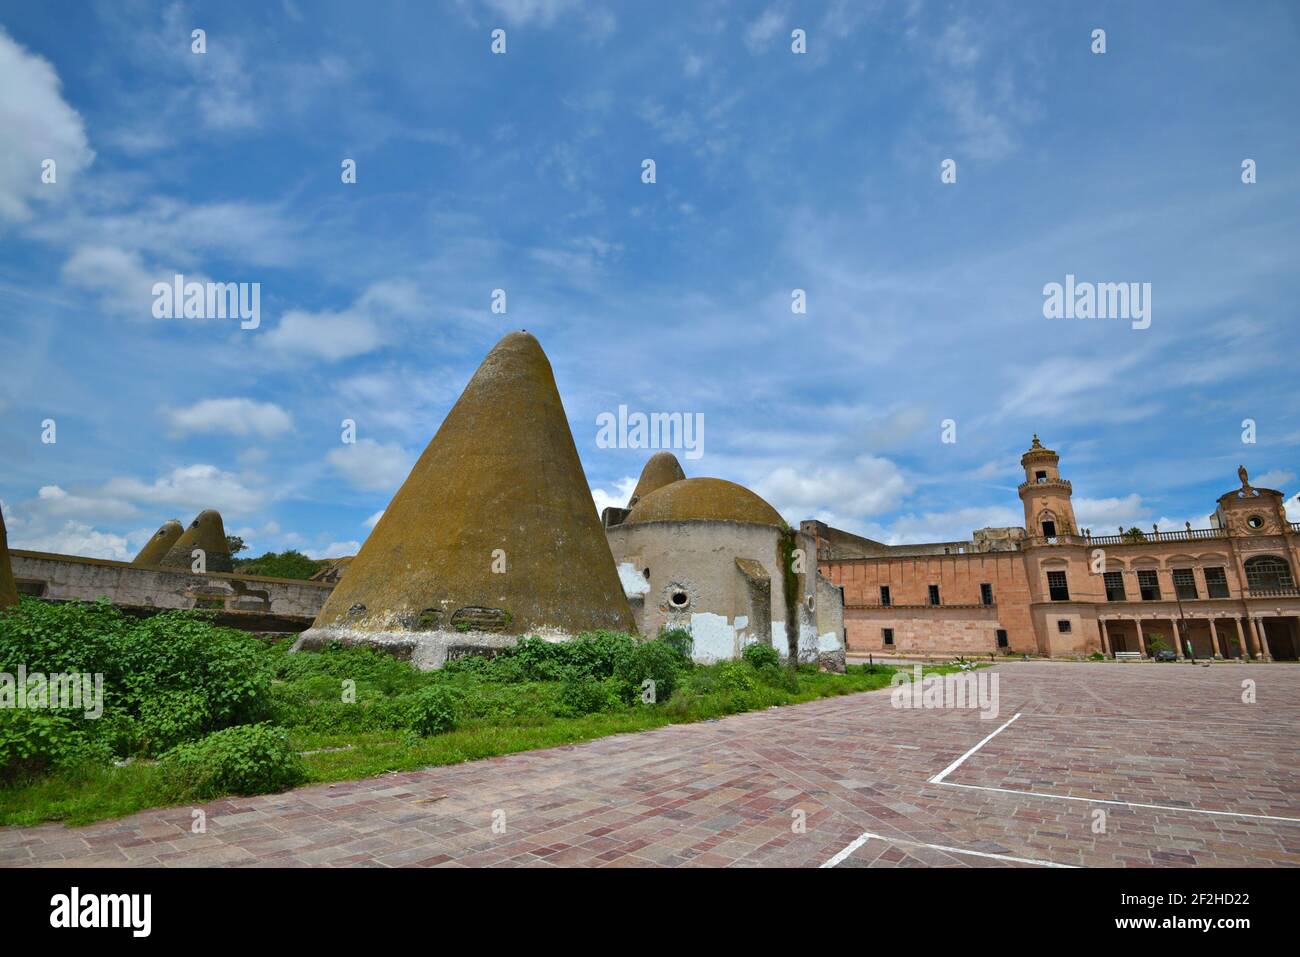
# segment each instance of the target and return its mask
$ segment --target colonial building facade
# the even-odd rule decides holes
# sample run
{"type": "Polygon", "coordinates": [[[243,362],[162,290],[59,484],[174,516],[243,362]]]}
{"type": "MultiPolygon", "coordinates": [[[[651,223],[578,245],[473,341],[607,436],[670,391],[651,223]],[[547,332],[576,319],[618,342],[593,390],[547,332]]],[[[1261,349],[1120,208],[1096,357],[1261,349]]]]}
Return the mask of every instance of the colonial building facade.
{"type": "Polygon", "coordinates": [[[848,653],[1091,655],[1133,651],[1148,657],[1167,650],[1179,656],[1295,660],[1300,652],[1300,594],[1295,573],[1300,564],[1300,524],[1287,521],[1283,492],[1251,486],[1244,468],[1239,469],[1240,487],[1220,497],[1206,528],[1147,532],[1132,528],[1110,536],[1078,528],[1071,501],[1072,485],[1060,475],[1058,455],[1035,438],[1021,460],[1026,480],[1018,487],[1025,514],[1024,528],[980,529],[967,541],[890,547],[810,520],[801,529],[817,541],[818,565],[823,575],[842,588],[848,653]]]}

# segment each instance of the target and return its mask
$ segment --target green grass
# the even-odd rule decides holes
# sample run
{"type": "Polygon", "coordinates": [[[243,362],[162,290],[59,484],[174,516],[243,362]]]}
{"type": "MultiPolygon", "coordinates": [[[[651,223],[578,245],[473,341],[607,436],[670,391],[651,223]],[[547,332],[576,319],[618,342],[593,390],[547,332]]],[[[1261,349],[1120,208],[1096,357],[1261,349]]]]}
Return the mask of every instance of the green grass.
{"type": "MultiPolygon", "coordinates": [[[[530,641],[497,658],[456,662],[442,671],[422,673],[379,653],[358,649],[287,655],[287,643],[263,646],[252,665],[260,710],[255,719],[286,729],[289,749],[301,753],[308,784],[357,779],[587,741],[593,739],[888,687],[895,667],[850,665],[846,674],[823,673],[804,665],[793,678],[787,669],[731,661],[708,667],[691,665],[661,642],[638,643],[623,635],[598,634],[565,647],[530,641]],[[420,706],[429,707],[454,714],[454,728],[424,737],[413,731],[420,706]],[[664,702],[640,704],[638,676],[665,666],[674,674],[651,673],[673,690],[664,702]],[[355,701],[344,703],[339,692],[345,681],[355,686],[355,701]]],[[[0,825],[31,825],[51,820],[80,825],[171,803],[199,804],[192,794],[183,802],[170,790],[166,764],[151,753],[136,753],[122,767],[72,760],[0,787],[0,825]]],[[[925,674],[952,672],[951,667],[925,668],[925,674]]],[[[214,630],[213,641],[237,640],[214,630]]]]}

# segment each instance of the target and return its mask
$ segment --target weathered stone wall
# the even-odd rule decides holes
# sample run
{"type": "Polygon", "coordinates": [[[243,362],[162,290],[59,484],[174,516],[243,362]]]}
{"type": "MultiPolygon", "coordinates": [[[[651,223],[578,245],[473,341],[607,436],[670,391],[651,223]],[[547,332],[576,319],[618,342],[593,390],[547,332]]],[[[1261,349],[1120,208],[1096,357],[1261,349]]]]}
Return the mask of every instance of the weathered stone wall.
{"type": "Polygon", "coordinates": [[[209,608],[219,611],[219,621],[254,631],[300,631],[311,623],[333,588],[329,584],[226,573],[197,574],[181,569],[143,566],[114,561],[19,550],[11,551],[12,570],[20,591],[51,601],[92,601],[103,598],[130,610],[155,610],[209,608]]]}
{"type": "Polygon", "coordinates": [[[771,644],[786,655],[784,576],[779,564],[778,530],[775,526],[721,521],[669,521],[615,525],[605,530],[616,561],[644,577],[649,570],[639,624],[643,634],[653,637],[664,627],[690,628],[695,641],[696,660],[706,662],[737,657],[745,645],[756,640],[771,644]],[[765,573],[769,588],[755,587],[765,573]],[[754,607],[755,600],[768,603],[766,609],[754,607]],[[736,559],[748,560],[739,566],[736,559]]]}

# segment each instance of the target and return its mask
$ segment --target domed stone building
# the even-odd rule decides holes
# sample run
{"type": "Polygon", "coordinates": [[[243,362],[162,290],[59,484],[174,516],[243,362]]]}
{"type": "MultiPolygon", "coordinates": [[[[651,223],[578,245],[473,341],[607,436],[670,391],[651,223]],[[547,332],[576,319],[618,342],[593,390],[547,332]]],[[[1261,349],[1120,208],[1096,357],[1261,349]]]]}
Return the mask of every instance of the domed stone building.
{"type": "Polygon", "coordinates": [[[817,574],[814,538],[788,527],[777,511],[759,496],[741,485],[713,477],[686,478],[672,453],[659,452],[647,464],[627,509],[606,509],[602,521],[639,630],[650,637],[664,628],[689,628],[694,641],[694,657],[701,663],[736,658],[751,643],[769,644],[788,659],[793,638],[800,661],[821,662],[839,671],[844,663],[842,600],[839,588],[817,574]]]}

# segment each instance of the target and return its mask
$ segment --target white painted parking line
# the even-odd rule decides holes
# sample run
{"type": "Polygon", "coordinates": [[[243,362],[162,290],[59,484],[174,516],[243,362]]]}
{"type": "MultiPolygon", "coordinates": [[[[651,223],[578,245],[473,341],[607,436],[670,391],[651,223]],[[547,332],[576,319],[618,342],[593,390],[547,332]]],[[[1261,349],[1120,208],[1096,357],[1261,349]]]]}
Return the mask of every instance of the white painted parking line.
{"type": "Polygon", "coordinates": [[[960,765],[992,739],[1021,717],[1021,713],[1018,712],[1009,720],[987,736],[937,775],[929,779],[929,783],[942,783],[945,777],[957,769],[960,765]]]}
{"type": "Polygon", "coordinates": [[[1164,805],[1064,795],[1050,793],[945,782],[937,782],[944,786],[1059,800],[1065,800],[1093,804],[1099,804],[1207,815],[1235,817],[1262,820],[1277,821],[1293,824],[1300,824],[1300,818],[1257,814],[1245,812],[1212,810],[1181,806],[1164,805]]]}
{"type": "Polygon", "coordinates": [[[932,849],[951,854],[977,857],[1014,863],[1020,863],[1045,867],[1074,869],[1075,865],[1064,864],[1046,860],[1025,858],[1008,855],[955,848],[947,846],[887,837],[866,831],[846,847],[820,866],[822,868],[833,868],[842,862],[870,840],[875,839],[892,844],[932,849]]]}
{"type": "Polygon", "coordinates": [[[992,739],[1021,717],[1023,713],[1017,712],[1011,719],[983,739],[938,774],[929,779],[928,783],[967,789],[1059,800],[1073,801],[1097,805],[1106,805],[1187,813],[1283,822],[1290,824],[1300,824],[1300,818],[1258,814],[1246,812],[1212,810],[1183,806],[1153,804],[1112,799],[1091,798],[1042,792],[948,782],[944,779],[992,739]]]}

